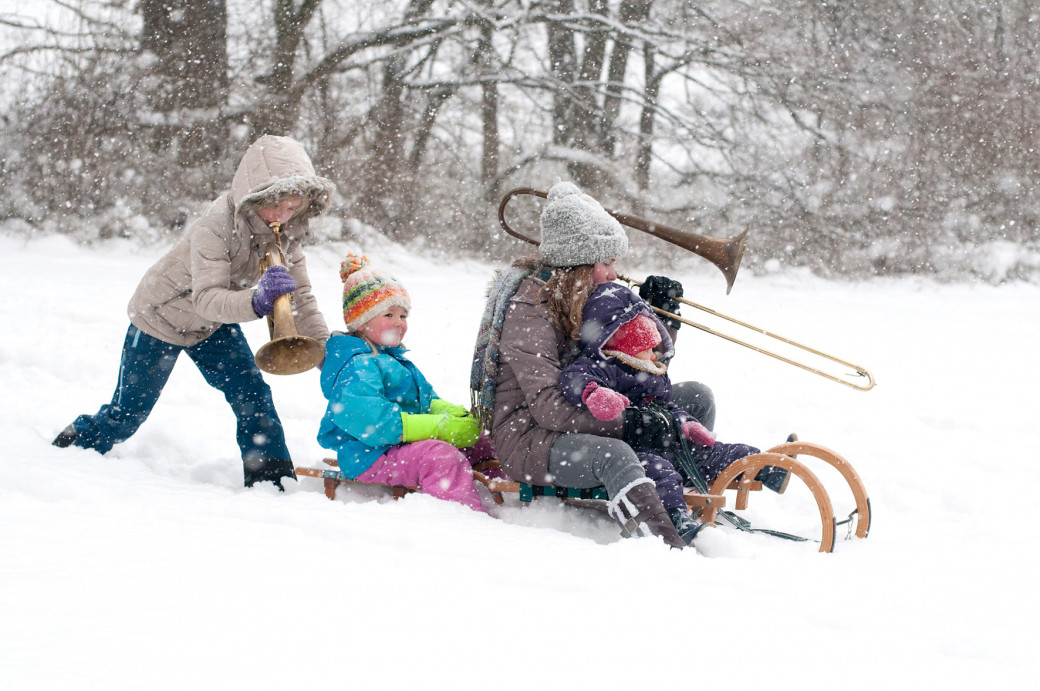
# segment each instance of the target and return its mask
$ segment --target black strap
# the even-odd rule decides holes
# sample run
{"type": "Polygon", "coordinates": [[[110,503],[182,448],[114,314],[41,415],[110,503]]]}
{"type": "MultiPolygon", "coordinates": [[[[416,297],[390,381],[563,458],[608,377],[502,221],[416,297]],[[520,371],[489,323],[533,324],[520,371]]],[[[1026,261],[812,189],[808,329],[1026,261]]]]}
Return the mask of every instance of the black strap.
{"type": "Polygon", "coordinates": [[[675,419],[677,445],[672,449],[677,461],[695,490],[700,493],[706,495],[710,493],[708,485],[703,475],[694,462],[692,452],[679,421],[675,419]]]}

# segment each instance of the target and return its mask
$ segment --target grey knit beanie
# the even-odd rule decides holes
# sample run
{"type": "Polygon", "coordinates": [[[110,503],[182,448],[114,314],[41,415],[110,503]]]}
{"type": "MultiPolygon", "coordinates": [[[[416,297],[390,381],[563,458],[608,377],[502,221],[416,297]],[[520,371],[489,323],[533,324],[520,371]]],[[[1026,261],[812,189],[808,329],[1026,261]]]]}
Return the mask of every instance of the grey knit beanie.
{"type": "Polygon", "coordinates": [[[627,237],[620,223],[603,209],[596,200],[580,191],[572,182],[558,182],[550,189],[547,196],[548,202],[540,215],[541,239],[539,250],[540,261],[551,266],[572,266],[595,263],[622,257],[627,253],[628,243],[627,237]]]}

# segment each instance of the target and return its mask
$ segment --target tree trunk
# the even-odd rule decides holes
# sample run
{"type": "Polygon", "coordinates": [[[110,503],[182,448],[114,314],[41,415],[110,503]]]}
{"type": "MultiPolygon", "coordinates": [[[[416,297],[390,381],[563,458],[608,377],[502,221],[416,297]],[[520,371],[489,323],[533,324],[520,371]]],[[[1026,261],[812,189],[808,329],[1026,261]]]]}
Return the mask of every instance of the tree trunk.
{"type": "MultiPolygon", "coordinates": [[[[575,38],[571,30],[556,22],[550,22],[547,26],[547,39],[551,73],[556,84],[553,97],[552,116],[552,141],[556,144],[568,146],[576,139],[572,89],[578,71],[575,38]]],[[[553,0],[550,7],[554,14],[571,15],[574,11],[574,0],[553,0]]]]}
{"type": "Polygon", "coordinates": [[[300,103],[303,93],[294,82],[296,58],[306,28],[321,4],[321,0],[303,0],[297,8],[294,0],[276,0],[274,11],[275,38],[270,59],[272,67],[267,74],[259,77],[257,81],[265,87],[263,100],[254,107],[251,124],[253,138],[266,134],[288,135],[298,119],[300,103]]]}
{"type": "Polygon", "coordinates": [[[220,119],[220,112],[226,102],[228,90],[227,25],[226,0],[141,0],[142,29],[140,48],[156,55],[155,71],[158,85],[150,96],[154,111],[163,115],[166,123],[156,128],[156,145],[161,148],[174,147],[183,166],[216,160],[220,157],[226,137],[220,119]]]}
{"type": "Polygon", "coordinates": [[[477,69],[485,80],[481,88],[481,111],[483,142],[481,161],[481,180],[485,193],[485,197],[489,202],[497,199],[499,192],[497,182],[499,160],[500,136],[498,122],[498,85],[492,78],[493,67],[492,60],[494,55],[492,41],[494,34],[494,27],[486,23],[481,26],[481,36],[478,44],[477,57],[477,69]]]}
{"type": "Polygon", "coordinates": [[[655,47],[649,43],[645,43],[643,48],[645,72],[645,82],[643,102],[639,126],[639,137],[638,150],[635,166],[635,179],[639,189],[644,190],[649,187],[655,113],[658,106],[658,100],[659,90],[663,74],[655,74],[655,47]]]}
{"type": "MultiPolygon", "coordinates": [[[[603,111],[602,142],[601,147],[604,154],[610,157],[615,155],[617,142],[617,122],[621,105],[621,94],[632,44],[627,37],[617,35],[612,49],[608,69],[606,89],[603,111]]],[[[649,18],[652,0],[624,0],[619,9],[619,20],[626,25],[631,23],[644,21],[649,18]]]]}

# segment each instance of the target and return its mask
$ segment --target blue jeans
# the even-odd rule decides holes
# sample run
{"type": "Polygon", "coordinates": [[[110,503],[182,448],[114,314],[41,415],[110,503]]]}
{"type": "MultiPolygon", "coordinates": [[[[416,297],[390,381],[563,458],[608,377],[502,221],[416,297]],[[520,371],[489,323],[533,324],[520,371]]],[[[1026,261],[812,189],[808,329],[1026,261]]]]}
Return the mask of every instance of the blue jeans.
{"type": "Polygon", "coordinates": [[[173,345],[147,335],[132,324],[128,329],[122,352],[118,381],[111,402],[102,406],[95,415],[81,415],[72,423],[78,435],[74,445],[106,453],[115,445],[131,437],[148,417],[168,379],[182,350],[193,361],[209,384],[223,393],[237,419],[237,441],[244,460],[267,459],[290,459],[281,424],[274,406],[271,391],[254,362],[254,356],[238,324],[224,324],[208,338],[191,347],[173,345]]]}

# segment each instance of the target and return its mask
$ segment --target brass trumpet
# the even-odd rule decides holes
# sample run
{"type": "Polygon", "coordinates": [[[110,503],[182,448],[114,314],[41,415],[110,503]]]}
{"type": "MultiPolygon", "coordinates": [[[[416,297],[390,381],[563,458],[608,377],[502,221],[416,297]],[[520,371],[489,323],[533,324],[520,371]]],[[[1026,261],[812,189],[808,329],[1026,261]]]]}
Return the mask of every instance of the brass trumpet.
{"type": "MultiPolygon", "coordinates": [[[[325,354],[325,349],[322,343],[312,338],[300,334],[293,316],[291,298],[289,294],[283,294],[274,299],[272,312],[267,318],[271,340],[257,351],[254,358],[257,366],[262,370],[271,374],[282,375],[297,374],[311,369],[321,362],[325,354]]],[[[285,266],[285,260],[280,245],[280,223],[271,223],[271,228],[275,236],[275,242],[268,244],[260,263],[261,277],[272,265],[285,266]]]]}
{"type": "MultiPolygon", "coordinates": [[[[762,337],[776,340],[804,352],[850,368],[853,372],[840,376],[828,373],[792,358],[752,344],[655,307],[656,312],[698,329],[857,390],[866,391],[875,386],[874,378],[868,371],[861,367],[796,342],[683,298],[677,298],[680,302],[751,331],[762,337]],[[865,383],[850,378],[866,378],[865,383]]],[[[658,237],[692,252],[713,263],[726,277],[728,294],[734,282],[742,257],[749,228],[733,238],[723,239],[708,237],[650,222],[640,218],[606,209],[608,213],[625,225],[658,237]]],[[[512,229],[505,220],[505,208],[513,197],[524,194],[547,198],[547,192],[532,188],[517,188],[508,192],[500,203],[498,214],[500,223],[507,234],[537,246],[538,242],[512,229]]],[[[642,283],[619,274],[619,279],[633,286],[642,283]]]]}

